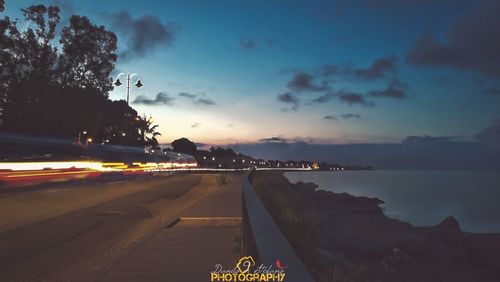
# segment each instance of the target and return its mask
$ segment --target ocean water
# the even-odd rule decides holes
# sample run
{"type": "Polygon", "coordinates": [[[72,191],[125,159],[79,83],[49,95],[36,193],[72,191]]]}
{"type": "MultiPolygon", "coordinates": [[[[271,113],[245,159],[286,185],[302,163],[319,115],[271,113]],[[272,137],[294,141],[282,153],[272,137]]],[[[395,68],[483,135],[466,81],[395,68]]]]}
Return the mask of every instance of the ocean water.
{"type": "Polygon", "coordinates": [[[450,215],[455,217],[464,231],[479,233],[500,232],[500,171],[405,171],[375,170],[373,171],[306,172],[286,172],[285,175],[293,184],[299,181],[316,183],[320,189],[337,192],[345,192],[357,196],[377,197],[386,202],[381,206],[387,216],[408,222],[415,226],[428,226],[437,224],[450,215]]]}

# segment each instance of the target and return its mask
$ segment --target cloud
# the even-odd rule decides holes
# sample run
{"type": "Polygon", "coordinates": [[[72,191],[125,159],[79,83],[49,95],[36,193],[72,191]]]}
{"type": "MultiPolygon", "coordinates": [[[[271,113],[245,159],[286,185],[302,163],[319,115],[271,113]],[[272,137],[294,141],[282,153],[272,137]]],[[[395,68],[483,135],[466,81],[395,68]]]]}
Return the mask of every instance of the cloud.
{"type": "Polygon", "coordinates": [[[197,122],[193,124],[192,123],[191,128],[199,128],[201,125],[201,123],[197,122]]]}
{"type": "Polygon", "coordinates": [[[350,119],[352,118],[361,119],[361,116],[358,114],[346,113],[348,114],[341,114],[341,117],[345,119],[350,119]]]}
{"type": "Polygon", "coordinates": [[[358,93],[346,91],[341,91],[336,93],[336,94],[339,98],[340,101],[348,104],[349,105],[358,104],[362,105],[366,107],[372,107],[376,104],[370,101],[367,101],[363,95],[358,93]]]}
{"type": "Polygon", "coordinates": [[[235,124],[231,122],[227,124],[227,127],[230,128],[235,127],[235,124]]]}
{"type": "Polygon", "coordinates": [[[338,76],[345,79],[366,80],[374,80],[389,77],[395,77],[397,74],[397,69],[398,57],[395,55],[389,55],[374,60],[370,66],[366,68],[359,68],[355,67],[351,64],[331,64],[323,66],[320,70],[319,73],[323,76],[327,77],[338,76]]]}
{"type": "Polygon", "coordinates": [[[335,92],[334,91],[330,91],[321,96],[318,97],[312,100],[312,102],[317,103],[326,103],[330,101],[336,97],[340,102],[346,103],[349,105],[359,104],[367,107],[371,107],[376,106],[374,102],[366,100],[365,95],[355,92],[344,90],[340,90],[335,92]]]}
{"type": "Polygon", "coordinates": [[[331,115],[323,116],[325,117],[322,119],[328,120],[337,121],[340,119],[338,118],[347,119],[353,119],[353,118],[357,119],[361,119],[361,117],[359,114],[347,113],[345,114],[335,115],[331,115]]]}
{"type": "Polygon", "coordinates": [[[256,49],[257,47],[255,40],[248,38],[240,38],[239,44],[242,49],[247,50],[256,49]]]}
{"type": "Polygon", "coordinates": [[[178,96],[183,97],[190,99],[193,99],[197,97],[197,95],[189,93],[183,92],[182,92],[178,94],[178,96]]]}
{"type": "Polygon", "coordinates": [[[499,88],[491,87],[493,88],[486,89],[482,91],[481,92],[481,93],[489,95],[500,95],[500,90],[499,88]]]}
{"type": "Polygon", "coordinates": [[[358,77],[364,79],[369,79],[367,80],[374,79],[383,78],[388,73],[394,75],[397,69],[397,57],[394,55],[381,58],[375,60],[369,68],[363,69],[357,69],[353,71],[353,74],[358,77]]]}
{"type": "Polygon", "coordinates": [[[155,99],[151,99],[146,97],[145,95],[141,95],[137,96],[135,100],[132,102],[133,104],[152,105],[167,105],[171,106],[173,103],[175,99],[168,94],[164,92],[161,92],[156,95],[155,99]]]}
{"type": "Polygon", "coordinates": [[[174,41],[179,30],[179,26],[175,23],[163,24],[157,16],[147,15],[137,18],[132,18],[128,11],[121,11],[116,13],[105,15],[110,20],[113,29],[119,31],[120,37],[124,39],[127,48],[119,55],[121,59],[141,58],[154,49],[161,46],[166,47],[171,46],[174,41]]]}
{"type": "Polygon", "coordinates": [[[210,99],[206,98],[200,98],[194,101],[194,103],[198,105],[215,105],[216,103],[216,102],[210,99]]]}
{"type": "Polygon", "coordinates": [[[291,80],[287,83],[287,87],[294,92],[303,92],[307,91],[312,92],[319,92],[328,90],[330,87],[327,81],[323,81],[320,85],[314,83],[314,78],[311,74],[304,72],[300,72],[295,74],[291,80]]]}
{"type": "Polygon", "coordinates": [[[323,119],[336,121],[338,120],[338,117],[330,115],[328,115],[323,117],[325,118],[323,119]]]}
{"type": "Polygon", "coordinates": [[[332,99],[337,96],[335,92],[330,91],[326,93],[325,94],[318,97],[312,100],[313,102],[320,103],[324,103],[328,102],[332,99]]]}
{"type": "Polygon", "coordinates": [[[201,105],[214,105],[217,103],[211,99],[202,97],[199,97],[199,95],[189,93],[185,92],[182,92],[177,95],[180,97],[182,97],[190,100],[194,103],[192,104],[201,105]]]}
{"type": "MultiPolygon", "coordinates": [[[[294,73],[293,77],[286,85],[291,91],[291,93],[312,92],[322,92],[324,93],[311,101],[314,103],[325,103],[330,101],[335,98],[344,103],[351,105],[357,104],[369,107],[375,106],[375,102],[367,100],[368,97],[373,98],[386,97],[398,99],[407,98],[407,85],[399,80],[397,71],[398,57],[395,55],[388,55],[374,60],[371,65],[365,68],[357,68],[350,64],[325,65],[311,73],[303,71],[291,70],[281,71],[284,73],[294,73]],[[369,80],[375,80],[383,78],[387,78],[387,88],[380,90],[373,90],[366,93],[359,93],[348,90],[340,90],[336,91],[332,90],[331,84],[335,76],[342,79],[369,80]]],[[[292,103],[293,101],[289,95],[281,94],[279,99],[286,103],[292,103]]]]}
{"type": "Polygon", "coordinates": [[[296,96],[295,96],[290,92],[286,92],[286,93],[278,95],[278,101],[283,102],[283,103],[292,105],[291,109],[294,111],[296,111],[297,110],[300,103],[300,102],[296,96]]]}
{"type": "Polygon", "coordinates": [[[269,138],[264,138],[259,140],[259,142],[266,143],[286,143],[287,141],[287,140],[280,137],[271,137],[269,138]]]}
{"type": "Polygon", "coordinates": [[[500,38],[499,34],[500,26],[500,1],[484,1],[476,12],[458,21],[450,28],[446,34],[446,39],[442,42],[438,40],[432,35],[425,35],[418,39],[414,45],[407,53],[406,57],[408,62],[414,64],[432,66],[451,66],[459,69],[476,71],[491,76],[500,77],[500,38]]]}
{"type": "Polygon", "coordinates": [[[447,142],[451,141],[457,137],[451,136],[434,136],[424,135],[422,136],[409,136],[405,138],[402,142],[404,144],[427,144],[443,142],[447,142]]]}
{"type": "Polygon", "coordinates": [[[388,85],[386,89],[382,90],[377,90],[371,91],[370,90],[369,95],[375,97],[386,97],[399,99],[406,98],[409,96],[406,93],[406,85],[400,81],[396,78],[392,78],[388,83],[388,85]]]}

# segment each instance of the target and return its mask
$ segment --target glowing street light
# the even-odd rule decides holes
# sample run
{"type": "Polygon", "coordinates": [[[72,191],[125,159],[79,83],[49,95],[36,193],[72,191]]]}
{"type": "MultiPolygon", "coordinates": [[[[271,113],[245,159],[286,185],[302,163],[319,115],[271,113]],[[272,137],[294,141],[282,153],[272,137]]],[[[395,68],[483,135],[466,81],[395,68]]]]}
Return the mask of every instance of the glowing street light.
{"type": "MultiPolygon", "coordinates": [[[[128,74],[127,72],[126,77],[127,75],[127,80],[126,89],[127,87],[126,98],[127,104],[129,104],[129,99],[131,84],[130,86],[131,81],[131,77],[137,74],[128,74]]],[[[117,87],[122,85],[122,83],[119,78],[121,75],[125,75],[124,73],[120,73],[114,83],[115,87],[116,85],[117,87]]],[[[138,88],[140,88],[144,86],[141,82],[141,80],[137,80],[137,82],[133,85],[136,86],[138,88]]]]}
{"type": "Polygon", "coordinates": [[[94,140],[93,139],[89,137],[89,138],[86,139],[86,147],[88,147],[89,143],[90,143],[94,140]]]}

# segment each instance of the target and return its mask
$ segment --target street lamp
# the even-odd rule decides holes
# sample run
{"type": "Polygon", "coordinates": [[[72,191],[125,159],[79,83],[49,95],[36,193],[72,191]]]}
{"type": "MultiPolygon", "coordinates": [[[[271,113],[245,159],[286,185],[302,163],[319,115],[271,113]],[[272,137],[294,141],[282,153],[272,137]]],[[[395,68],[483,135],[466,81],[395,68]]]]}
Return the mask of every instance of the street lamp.
{"type": "MultiPolygon", "coordinates": [[[[129,99],[131,84],[130,86],[131,78],[132,76],[137,74],[130,74],[128,73],[126,74],[127,78],[127,82],[126,89],[127,87],[126,98],[127,104],[129,104],[129,99]]],[[[115,86],[121,86],[122,84],[119,78],[121,75],[125,75],[124,73],[120,73],[114,83],[115,86]]],[[[138,88],[140,88],[144,86],[139,79],[134,85],[135,86],[138,88]]]]}

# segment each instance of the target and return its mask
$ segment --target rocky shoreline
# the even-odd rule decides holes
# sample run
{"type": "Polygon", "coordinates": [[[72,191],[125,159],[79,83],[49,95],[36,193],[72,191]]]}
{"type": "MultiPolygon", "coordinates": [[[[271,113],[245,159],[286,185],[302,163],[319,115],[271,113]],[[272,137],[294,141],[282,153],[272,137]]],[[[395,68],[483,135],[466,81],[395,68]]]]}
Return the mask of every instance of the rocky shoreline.
{"type": "Polygon", "coordinates": [[[461,231],[459,223],[451,216],[445,219],[439,225],[427,227],[415,227],[408,223],[386,217],[379,205],[384,202],[378,198],[356,197],[346,193],[338,193],[320,190],[316,184],[300,182],[292,185],[280,172],[256,172],[251,177],[252,183],[282,230],[294,246],[318,281],[500,281],[500,234],[475,234],[461,231]],[[304,232],[307,241],[294,233],[300,232],[293,227],[293,221],[304,227],[310,226],[315,232],[304,232]],[[289,201],[292,210],[283,212],[278,208],[270,208],[270,205],[286,206],[289,201]]]}

